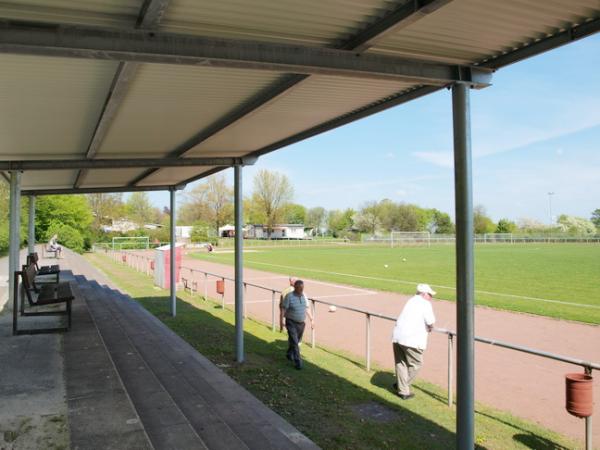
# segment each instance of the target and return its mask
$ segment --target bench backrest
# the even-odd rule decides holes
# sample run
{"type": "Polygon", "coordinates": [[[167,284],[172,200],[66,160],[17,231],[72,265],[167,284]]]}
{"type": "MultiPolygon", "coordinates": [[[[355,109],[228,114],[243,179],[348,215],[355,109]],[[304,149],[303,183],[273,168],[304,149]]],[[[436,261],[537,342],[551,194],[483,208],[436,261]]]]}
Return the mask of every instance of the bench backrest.
{"type": "Polygon", "coordinates": [[[39,264],[38,266],[39,257],[37,252],[32,252],[34,253],[30,253],[27,257],[27,265],[34,264],[37,271],[38,270],[39,272],[39,264]]]}
{"type": "Polygon", "coordinates": [[[30,305],[34,305],[37,297],[35,283],[36,269],[34,264],[29,264],[22,267],[23,271],[19,272],[22,282],[22,291],[28,301],[30,305]]]}

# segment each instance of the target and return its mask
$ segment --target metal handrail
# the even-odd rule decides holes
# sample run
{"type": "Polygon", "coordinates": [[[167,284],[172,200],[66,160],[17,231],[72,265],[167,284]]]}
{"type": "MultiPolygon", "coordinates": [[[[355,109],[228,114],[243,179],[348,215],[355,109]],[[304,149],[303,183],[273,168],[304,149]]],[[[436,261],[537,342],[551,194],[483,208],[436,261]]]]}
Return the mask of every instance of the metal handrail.
{"type": "MultiPolygon", "coordinates": [[[[535,349],[499,340],[475,336],[474,340],[481,343],[516,351],[583,367],[587,374],[591,374],[593,370],[600,370],[600,363],[580,359],[535,349]]],[[[371,362],[371,328],[370,319],[374,317],[395,322],[396,318],[388,315],[321,300],[313,297],[309,297],[312,306],[313,318],[316,318],[316,307],[317,303],[365,315],[366,325],[366,339],[365,364],[366,370],[370,372],[371,362]]],[[[433,328],[433,332],[448,335],[448,369],[447,373],[448,383],[448,407],[452,406],[453,402],[453,351],[454,339],[457,335],[456,331],[443,328],[433,328]]],[[[208,276],[224,280],[235,282],[234,278],[184,266],[179,268],[190,271],[191,277],[196,272],[204,275],[204,299],[208,298],[208,276]]],[[[244,291],[249,286],[272,292],[271,300],[272,306],[272,330],[275,331],[276,303],[276,294],[281,294],[281,290],[267,287],[253,283],[244,282],[244,291]]],[[[585,419],[586,433],[586,448],[591,448],[592,424],[592,416],[585,419]]],[[[149,274],[149,262],[153,259],[142,255],[134,255],[147,262],[145,272],[149,274]]],[[[316,345],[315,329],[311,328],[311,345],[313,349],[316,345]]],[[[225,309],[224,293],[221,297],[222,308],[225,309]]],[[[113,251],[113,253],[127,253],[124,251],[113,251]]],[[[125,263],[130,264],[130,259],[125,259],[125,263]]],[[[244,317],[246,317],[245,306],[244,307],[244,317]]],[[[131,266],[142,272],[138,267],[131,266]]],[[[118,256],[114,259],[118,260],[118,256]]]]}

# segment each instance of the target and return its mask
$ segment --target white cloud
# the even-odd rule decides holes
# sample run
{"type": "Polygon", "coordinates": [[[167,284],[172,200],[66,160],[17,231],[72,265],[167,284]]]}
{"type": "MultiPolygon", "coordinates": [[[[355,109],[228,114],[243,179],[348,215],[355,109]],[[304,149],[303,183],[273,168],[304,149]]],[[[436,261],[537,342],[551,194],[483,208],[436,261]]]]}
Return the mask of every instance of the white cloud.
{"type": "Polygon", "coordinates": [[[422,160],[435,165],[447,168],[453,168],[453,156],[451,152],[413,152],[412,155],[422,160]]]}

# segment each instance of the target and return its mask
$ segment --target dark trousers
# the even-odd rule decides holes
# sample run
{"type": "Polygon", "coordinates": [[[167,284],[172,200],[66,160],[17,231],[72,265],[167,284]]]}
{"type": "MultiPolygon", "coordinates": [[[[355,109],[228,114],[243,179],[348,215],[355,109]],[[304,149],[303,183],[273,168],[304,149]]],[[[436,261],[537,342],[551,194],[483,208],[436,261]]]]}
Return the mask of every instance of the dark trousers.
{"type": "Polygon", "coordinates": [[[302,338],[305,328],[305,322],[297,322],[286,318],[286,326],[288,333],[288,342],[289,344],[287,353],[288,359],[292,360],[296,365],[301,365],[301,358],[300,353],[299,344],[302,340],[302,338]]]}

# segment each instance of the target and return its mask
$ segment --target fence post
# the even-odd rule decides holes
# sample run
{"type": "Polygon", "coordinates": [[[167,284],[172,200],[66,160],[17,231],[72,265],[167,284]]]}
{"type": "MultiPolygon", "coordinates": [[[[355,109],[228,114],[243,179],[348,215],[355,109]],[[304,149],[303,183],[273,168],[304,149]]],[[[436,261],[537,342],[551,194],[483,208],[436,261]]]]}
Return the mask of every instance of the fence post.
{"type": "Polygon", "coordinates": [[[316,305],[314,300],[311,300],[312,305],[313,321],[313,325],[311,328],[311,347],[314,349],[316,345],[315,330],[314,325],[316,322],[316,305]]]}
{"type": "Polygon", "coordinates": [[[276,317],[275,304],[276,298],[276,294],[274,290],[272,292],[272,331],[274,332],[276,328],[275,317],[276,317]]]}
{"type": "Polygon", "coordinates": [[[371,368],[371,330],[370,321],[371,317],[369,313],[365,315],[366,319],[366,368],[367,372],[370,372],[371,368]]]}
{"type": "Polygon", "coordinates": [[[206,301],[208,297],[208,275],[205,271],[204,276],[204,300],[206,301]]]}
{"type": "MultiPolygon", "coordinates": [[[[593,450],[592,435],[593,426],[592,425],[592,416],[589,416],[585,418],[585,446],[586,450],[593,450]]],[[[592,375],[592,369],[589,367],[585,367],[585,373],[588,375],[592,375]]]]}
{"type": "Polygon", "coordinates": [[[447,375],[448,379],[448,407],[451,407],[453,403],[453,335],[450,333],[448,333],[448,371],[447,375]]]}

